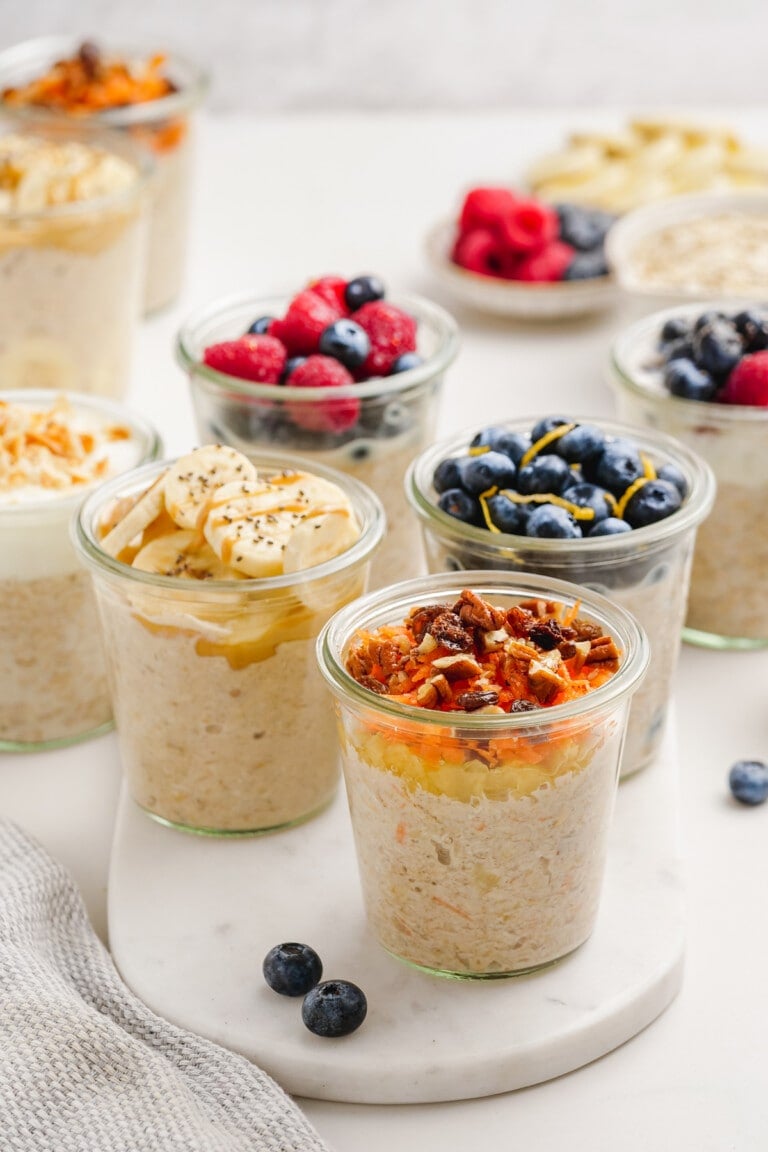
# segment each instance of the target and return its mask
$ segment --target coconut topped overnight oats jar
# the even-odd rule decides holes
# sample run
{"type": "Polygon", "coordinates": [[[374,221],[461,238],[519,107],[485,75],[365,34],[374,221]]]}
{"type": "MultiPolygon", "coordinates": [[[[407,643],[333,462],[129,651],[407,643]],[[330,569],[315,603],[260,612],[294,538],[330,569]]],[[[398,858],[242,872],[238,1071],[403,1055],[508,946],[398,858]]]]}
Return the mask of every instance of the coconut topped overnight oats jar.
{"type": "Polygon", "coordinates": [[[38,750],[70,743],[106,729],[111,723],[111,709],[95,604],[88,576],[81,569],[69,539],[69,524],[80,502],[96,485],[158,456],[159,440],[153,429],[136,415],[115,404],[86,396],[28,390],[0,393],[0,636],[0,751],[38,750]]]}
{"type": "Polygon", "coordinates": [[[678,657],[696,529],[712,508],[714,481],[708,465],[685,446],[664,435],[597,418],[552,416],[507,421],[464,433],[432,446],[413,462],[406,479],[407,496],[422,528],[429,569],[434,572],[478,568],[533,573],[565,579],[600,593],[631,611],[646,631],[651,647],[650,671],[634,698],[621,771],[625,776],[650,763],[660,746],[678,657]]]}
{"type": "Polygon", "coordinates": [[[232,448],[210,444],[177,460],[136,471],[106,486],[84,504],[76,526],[76,547],[94,578],[107,657],[120,750],[130,792],[138,804],[159,821],[189,830],[214,834],[251,834],[294,824],[318,812],[333,797],[339,777],[332,716],[314,659],[315,637],[332,613],[365,590],[368,563],[384,531],[383,512],[375,497],[355,481],[318,467],[311,472],[287,457],[262,454],[253,462],[232,448]]]}
{"type": "Polygon", "coordinates": [[[602,886],[607,841],[630,700],[648,665],[647,641],[637,623],[621,608],[564,582],[533,576],[479,571],[422,578],[368,596],[337,613],[317,641],[320,666],[335,698],[346,784],[367,916],[380,943],[397,957],[442,975],[490,978],[532,971],[567,955],[589,938],[595,920],[602,886]]]}
{"type": "Polygon", "coordinates": [[[420,543],[402,491],[402,477],[409,462],[432,438],[444,374],[458,351],[457,325],[443,309],[419,297],[389,296],[376,276],[345,279],[325,276],[294,296],[242,297],[221,301],[193,315],[179,332],[177,359],[188,374],[200,438],[231,443],[245,453],[275,447],[349,474],[369,486],[381,498],[387,517],[387,535],[371,571],[372,586],[384,585],[420,571],[420,543]],[[324,336],[326,329],[341,330],[341,342],[324,336]],[[351,359],[343,341],[346,336],[352,343],[351,359]]]}
{"type": "Polygon", "coordinates": [[[194,114],[207,92],[208,77],[200,67],[174,53],[108,48],[67,35],[46,37],[21,43],[0,53],[0,84],[2,105],[6,112],[21,118],[35,111],[69,119],[88,117],[117,130],[140,146],[154,161],[144,296],[145,311],[150,312],[171,303],[181,288],[186,258],[189,206],[192,176],[194,114]]]}

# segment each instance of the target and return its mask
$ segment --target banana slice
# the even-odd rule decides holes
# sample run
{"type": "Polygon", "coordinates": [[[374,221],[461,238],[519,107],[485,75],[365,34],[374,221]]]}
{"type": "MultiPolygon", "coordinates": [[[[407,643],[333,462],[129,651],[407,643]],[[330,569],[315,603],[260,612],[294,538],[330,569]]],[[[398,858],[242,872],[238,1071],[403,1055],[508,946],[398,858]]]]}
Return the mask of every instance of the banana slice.
{"type": "Polygon", "coordinates": [[[217,445],[207,445],[179,459],[167,472],[165,490],[165,501],[168,512],[177,525],[182,528],[196,528],[202,516],[210,505],[211,498],[217,489],[232,482],[248,483],[257,480],[257,470],[248,458],[233,448],[217,445]]]}
{"type": "Polygon", "coordinates": [[[127,513],[107,534],[100,542],[101,548],[109,555],[116,558],[164,511],[164,495],[166,476],[164,472],[143,494],[127,513]]]}
{"type": "Polygon", "coordinates": [[[187,529],[177,531],[155,538],[141,548],[132,562],[133,567],[145,572],[194,580],[226,580],[238,578],[238,574],[221,560],[197,530],[187,529]]]}
{"type": "Polygon", "coordinates": [[[529,170],[528,180],[534,186],[554,180],[595,173],[599,169],[602,162],[602,153],[601,148],[591,143],[568,148],[540,158],[529,170]]]}
{"type": "Polygon", "coordinates": [[[309,518],[298,525],[292,533],[286,545],[283,556],[283,570],[287,573],[301,572],[332,559],[352,546],[359,539],[360,532],[356,520],[343,510],[337,510],[309,518]]]}

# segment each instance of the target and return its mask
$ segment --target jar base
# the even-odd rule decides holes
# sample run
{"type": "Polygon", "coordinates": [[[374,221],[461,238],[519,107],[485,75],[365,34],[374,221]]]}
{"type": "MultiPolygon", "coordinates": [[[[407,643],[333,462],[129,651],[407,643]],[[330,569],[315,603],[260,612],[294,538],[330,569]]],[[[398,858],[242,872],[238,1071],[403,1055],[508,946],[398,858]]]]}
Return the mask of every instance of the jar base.
{"type": "Polygon", "coordinates": [[[49,751],[60,749],[94,739],[110,732],[115,728],[114,720],[110,719],[97,727],[75,734],[43,741],[17,741],[0,739],[0,753],[33,753],[49,751]]]}
{"type": "Polygon", "coordinates": [[[318,816],[327,809],[334,799],[333,794],[319,806],[304,814],[293,819],[265,827],[249,829],[219,829],[208,827],[201,827],[171,820],[152,811],[134,799],[137,807],[155,822],[166,827],[186,833],[210,838],[231,839],[264,836],[299,826],[318,816]]]}
{"type": "Polygon", "coordinates": [[[587,940],[584,940],[562,955],[546,961],[515,970],[494,972],[461,972],[418,963],[402,956],[385,946],[381,945],[388,954],[408,967],[427,974],[447,979],[466,981],[486,981],[503,980],[525,976],[544,971],[560,963],[579,950],[587,940]]]}
{"type": "Polygon", "coordinates": [[[714,650],[757,650],[768,647],[768,637],[762,638],[746,638],[725,636],[710,632],[685,626],[682,631],[682,640],[689,644],[714,650]]]}

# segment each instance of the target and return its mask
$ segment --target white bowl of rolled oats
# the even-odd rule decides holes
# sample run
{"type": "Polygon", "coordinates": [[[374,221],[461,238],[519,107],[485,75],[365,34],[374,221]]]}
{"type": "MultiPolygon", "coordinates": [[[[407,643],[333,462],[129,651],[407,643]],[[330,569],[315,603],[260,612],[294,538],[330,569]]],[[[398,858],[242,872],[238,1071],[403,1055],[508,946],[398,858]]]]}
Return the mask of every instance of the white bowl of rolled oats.
{"type": "Polygon", "coordinates": [[[654,308],[688,301],[727,298],[734,299],[768,299],[768,192],[711,193],[676,197],[645,206],[627,214],[614,225],[606,239],[606,255],[620,285],[625,291],[647,300],[654,308]]]}

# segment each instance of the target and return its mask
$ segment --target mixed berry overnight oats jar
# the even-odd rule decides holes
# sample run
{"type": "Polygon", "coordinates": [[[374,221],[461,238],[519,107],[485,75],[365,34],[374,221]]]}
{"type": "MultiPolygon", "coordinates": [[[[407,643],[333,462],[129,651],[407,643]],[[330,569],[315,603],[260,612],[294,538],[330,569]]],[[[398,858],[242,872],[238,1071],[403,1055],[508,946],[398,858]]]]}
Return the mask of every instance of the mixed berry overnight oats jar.
{"type": "Polygon", "coordinates": [[[254,383],[217,371],[202,362],[206,347],[242,336],[257,317],[284,313],[289,296],[228,298],[196,313],[185,323],[178,336],[177,357],[189,376],[199,436],[204,440],[222,440],[247,454],[274,447],[302,456],[310,467],[316,462],[344,471],[370,487],[381,499],[387,516],[387,532],[382,548],[372,563],[371,586],[381,586],[419,571],[421,550],[417,529],[410,516],[402,489],[402,477],[410,460],[432,440],[443,377],[459,349],[456,323],[440,307],[418,297],[395,296],[393,301],[417,321],[417,349],[423,363],[398,374],[373,378],[347,387],[291,388],[281,384],[254,383]],[[338,432],[327,428],[321,416],[331,404],[341,407],[354,403],[357,417],[338,432]]]}
{"type": "Polygon", "coordinates": [[[121,135],[76,122],[27,117],[22,121],[4,115],[0,117],[0,388],[49,388],[121,398],[128,386],[133,340],[138,319],[146,235],[146,187],[150,166],[145,156],[121,135]]]}
{"type": "Polygon", "coordinates": [[[621,416],[639,426],[672,435],[706,461],[717,479],[717,493],[712,511],[700,528],[694,555],[685,634],[687,641],[715,648],[760,648],[768,644],[768,407],[684,398],[670,393],[663,385],[659,342],[662,329],[668,321],[692,321],[704,312],[734,313],[745,309],[744,303],[709,302],[674,308],[648,317],[626,330],[613,345],[608,373],[621,416]]]}
{"type": "Polygon", "coordinates": [[[173,53],[153,55],[153,51],[105,50],[71,36],[51,36],[24,42],[0,53],[0,85],[4,110],[20,117],[37,108],[58,116],[90,116],[128,136],[154,159],[144,289],[144,310],[150,313],[171,303],[181,290],[186,260],[196,112],[207,91],[208,77],[200,67],[173,53]]]}
{"type": "Polygon", "coordinates": [[[589,937],[598,911],[606,849],[630,700],[648,665],[647,641],[637,623],[621,608],[564,582],[533,576],[478,571],[421,578],[370,595],[336,614],[318,640],[318,662],[335,698],[344,772],[367,916],[380,943],[397,957],[441,975],[490,978],[532,971],[568,955],[589,937]]]}
{"type": "Polygon", "coordinates": [[[87,492],[106,478],[157,457],[159,437],[143,420],[115,404],[82,395],[71,395],[66,401],[54,392],[26,391],[0,393],[0,636],[0,751],[31,751],[64,745],[109,728],[112,718],[105,663],[100,642],[96,606],[88,576],[81,569],[69,538],[70,521],[87,492]]]}
{"type": "MultiPolygon", "coordinates": [[[[662,741],[686,607],[691,562],[697,529],[712,507],[715,483],[709,467],[689,449],[666,436],[601,419],[568,417],[568,423],[598,430],[616,441],[631,439],[642,454],[658,468],[674,465],[687,492],[678,510],[655,523],[615,534],[573,538],[533,537],[460,520],[439,507],[434,472],[448,460],[470,460],[472,451],[470,444],[483,430],[470,431],[432,446],[413,462],[406,476],[406,494],[422,530],[429,570],[435,573],[479,568],[518,573],[534,573],[566,580],[603,595],[633,613],[648,635],[651,654],[650,671],[634,697],[622,763],[622,776],[627,776],[650,763],[662,741]]],[[[536,419],[504,421],[492,427],[530,444],[530,432],[536,419]]]]}
{"type": "Polygon", "coordinates": [[[177,461],[140,469],[107,485],[84,504],[76,526],[76,547],[94,578],[123,767],[132,796],[155,820],[187,830],[212,834],[254,834],[304,821],[327,804],[337,788],[338,768],[331,711],[314,659],[314,639],[332,613],[365,590],[369,561],[384,532],[383,514],[378,500],[358,482],[319,467],[309,474],[290,457],[259,455],[255,465],[231,448],[207,446],[177,461]]]}

